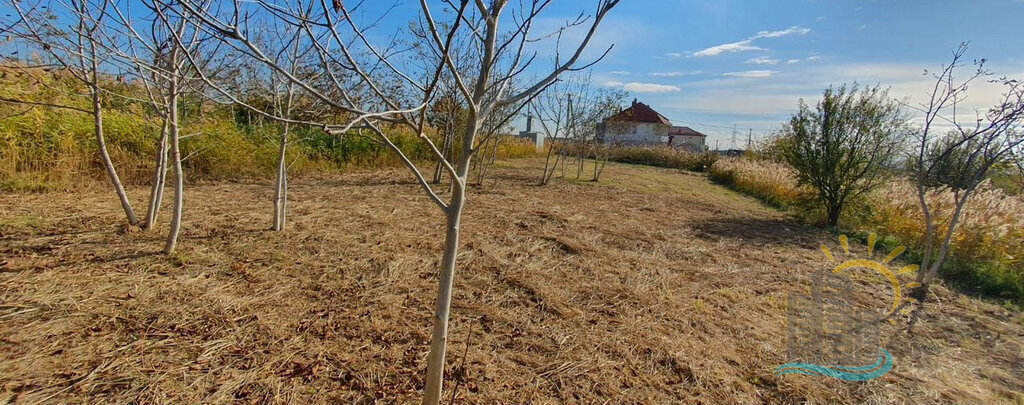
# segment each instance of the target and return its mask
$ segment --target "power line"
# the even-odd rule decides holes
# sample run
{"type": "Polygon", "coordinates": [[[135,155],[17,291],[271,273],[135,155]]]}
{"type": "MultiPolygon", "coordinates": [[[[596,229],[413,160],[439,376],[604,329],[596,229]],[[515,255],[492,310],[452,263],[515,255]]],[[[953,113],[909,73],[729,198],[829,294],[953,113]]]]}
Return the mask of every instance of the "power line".
{"type": "Polygon", "coordinates": [[[675,122],[683,123],[691,125],[719,128],[732,130],[734,128],[738,130],[747,129],[751,131],[766,133],[770,134],[778,131],[778,129],[766,129],[747,127],[728,126],[726,125],[711,124],[689,121],[669,118],[670,121],[675,122]]]}

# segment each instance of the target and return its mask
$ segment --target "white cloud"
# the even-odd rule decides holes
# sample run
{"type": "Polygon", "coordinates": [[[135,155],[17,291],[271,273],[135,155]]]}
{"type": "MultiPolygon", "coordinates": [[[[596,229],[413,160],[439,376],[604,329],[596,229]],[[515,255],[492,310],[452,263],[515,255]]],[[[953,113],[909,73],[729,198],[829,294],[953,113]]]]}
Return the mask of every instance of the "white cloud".
{"type": "MultiPolygon", "coordinates": [[[[933,68],[943,61],[910,63],[833,63],[832,58],[821,57],[817,62],[803,64],[804,58],[795,59],[801,63],[787,66],[767,79],[750,78],[734,75],[708,75],[686,84],[686,97],[678,97],[681,93],[664,93],[656,96],[665,98],[656,108],[668,117],[691,117],[697,121],[731,126],[736,121],[742,126],[770,129],[782,124],[797,109],[797,100],[801,98],[812,104],[820,98],[823,90],[830,85],[858,82],[864,86],[878,84],[890,89],[890,97],[903,100],[913,106],[919,106],[927,100],[927,94],[935,83],[931,77],[921,75],[925,67],[933,68]]],[[[985,109],[998,102],[1004,90],[1001,86],[986,82],[977,82],[970,90],[970,97],[961,104],[958,114],[965,120],[972,118],[976,109],[985,109]]],[[[1024,77],[1024,61],[1019,60],[992,67],[998,74],[1014,78],[1024,77]]],[[[723,130],[724,139],[728,139],[731,128],[723,130]]],[[[909,113],[921,116],[908,108],[909,113]]],[[[714,135],[713,131],[704,133],[714,135]]]]}
{"type": "Polygon", "coordinates": [[[857,30],[863,30],[867,28],[867,25],[859,25],[857,28],[857,30]]]}
{"type": "Polygon", "coordinates": [[[737,42],[719,45],[701,50],[693,53],[694,57],[715,56],[724,53],[738,52],[759,50],[763,50],[765,49],[752,45],[752,40],[744,40],[737,42]]]}
{"type": "Polygon", "coordinates": [[[669,58],[676,59],[682,57],[682,55],[681,53],[673,52],[669,52],[671,53],[667,53],[663,56],[665,56],[669,58]]]}
{"type": "Polygon", "coordinates": [[[660,77],[680,77],[690,75],[694,75],[702,73],[702,71],[685,72],[677,71],[671,72],[657,72],[651,73],[651,76],[660,77]]]}
{"type": "Polygon", "coordinates": [[[802,61],[815,61],[820,59],[820,56],[814,55],[813,55],[803,59],[790,59],[786,60],[786,64],[796,64],[802,61]]]}
{"type": "Polygon", "coordinates": [[[634,82],[624,83],[616,81],[608,81],[603,84],[609,87],[618,87],[630,92],[639,93],[655,93],[676,92],[681,91],[681,88],[671,85],[665,85],[653,83],[648,83],[634,82]]]}
{"type": "Polygon", "coordinates": [[[806,35],[812,30],[808,28],[802,28],[795,26],[793,26],[784,30],[772,31],[760,31],[754,36],[749,39],[770,38],[775,38],[793,34],[806,35]]]}
{"type": "Polygon", "coordinates": [[[723,73],[723,76],[737,77],[748,78],[761,78],[770,77],[778,71],[766,70],[748,70],[750,71],[735,72],[723,73]]]}
{"type": "Polygon", "coordinates": [[[653,93],[674,92],[681,91],[680,87],[669,85],[663,85],[651,83],[646,83],[630,82],[623,86],[624,90],[639,93],[653,93]]]}
{"type": "Polygon", "coordinates": [[[775,65],[779,63],[779,59],[773,59],[766,56],[756,57],[757,58],[748,59],[745,63],[749,64],[766,65],[775,65]]]}
{"type": "Polygon", "coordinates": [[[724,53],[764,50],[766,49],[754,45],[753,41],[758,39],[769,38],[776,38],[794,34],[805,35],[809,33],[812,29],[793,26],[784,30],[770,31],[761,31],[749,38],[739,41],[710,47],[693,53],[694,57],[715,56],[724,53]]]}
{"type": "Polygon", "coordinates": [[[612,74],[619,75],[630,75],[630,72],[628,71],[624,71],[618,70],[620,71],[613,71],[609,72],[612,74]]]}

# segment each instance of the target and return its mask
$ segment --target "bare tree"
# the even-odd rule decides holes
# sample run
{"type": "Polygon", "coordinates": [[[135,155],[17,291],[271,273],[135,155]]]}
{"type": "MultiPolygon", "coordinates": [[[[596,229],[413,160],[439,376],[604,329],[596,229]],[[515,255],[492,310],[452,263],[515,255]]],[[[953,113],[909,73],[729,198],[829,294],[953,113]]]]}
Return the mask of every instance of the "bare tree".
{"type": "MultiPolygon", "coordinates": [[[[287,121],[281,123],[274,199],[273,230],[282,231],[286,225],[288,193],[287,150],[292,123],[287,121]]],[[[291,34],[283,36],[279,35],[278,43],[283,44],[277,53],[276,63],[287,70],[291,76],[298,76],[302,59],[310,52],[312,48],[303,44],[303,31],[296,26],[291,34]]],[[[297,89],[294,83],[273,70],[273,90],[275,114],[288,119],[292,118],[297,89]]],[[[303,11],[308,15],[311,11],[311,4],[303,11]]]]}
{"type": "Polygon", "coordinates": [[[616,145],[617,139],[604,139],[608,132],[601,133],[602,125],[607,126],[606,120],[621,110],[621,104],[628,98],[628,93],[623,90],[592,88],[589,72],[586,76],[586,84],[574,101],[572,114],[570,118],[571,128],[570,133],[578,147],[577,166],[577,179],[582,177],[584,162],[588,157],[592,157],[595,166],[591,181],[598,181],[611,150],[616,145]]]}
{"type": "MultiPolygon", "coordinates": [[[[559,108],[554,111],[553,116],[549,116],[553,122],[554,126],[554,131],[551,130],[544,119],[540,108],[533,107],[539,118],[538,120],[545,132],[547,149],[545,163],[540,181],[540,185],[545,185],[549,183],[551,177],[554,173],[563,155],[566,144],[564,138],[560,141],[558,136],[561,132],[561,127],[564,121],[562,115],[566,110],[559,108]],[[551,160],[553,153],[555,157],[554,161],[551,160]]],[[[567,102],[571,98],[566,96],[567,106],[571,104],[567,102]]]]}
{"type": "Polygon", "coordinates": [[[629,95],[625,91],[597,89],[592,86],[590,72],[582,72],[571,76],[549,87],[537,100],[536,108],[542,127],[551,137],[561,137],[564,141],[549,147],[540,184],[547,184],[560,163],[562,163],[563,177],[566,166],[564,156],[571,148],[575,156],[576,178],[582,178],[583,164],[589,155],[594,157],[595,171],[592,181],[598,181],[602,164],[598,163],[603,150],[605,160],[612,144],[605,144],[600,132],[601,126],[607,118],[620,110],[620,104],[629,95]],[[551,122],[554,130],[547,126],[547,122],[551,122]],[[551,156],[554,152],[556,157],[552,163],[551,156]]]}
{"type": "Polygon", "coordinates": [[[594,143],[594,169],[591,181],[599,181],[601,175],[612,151],[620,142],[614,134],[625,132],[618,129],[619,123],[607,120],[622,110],[621,104],[628,98],[628,93],[623,90],[607,90],[598,92],[596,99],[592,103],[585,125],[593,127],[595,132],[594,143]]]}
{"type": "Polygon", "coordinates": [[[527,103],[521,103],[517,105],[506,105],[496,106],[490,115],[484,122],[480,132],[481,136],[477,146],[478,152],[482,152],[483,158],[475,160],[473,169],[476,170],[477,175],[476,184],[482,187],[483,183],[488,167],[494,164],[499,147],[505,136],[511,129],[509,125],[511,119],[519,114],[519,112],[527,106],[527,103]]]}
{"type": "Polygon", "coordinates": [[[950,251],[952,238],[967,202],[980,183],[986,179],[993,167],[1015,160],[1018,165],[1021,157],[1021,146],[1024,142],[1024,82],[1004,77],[989,81],[1003,85],[1004,93],[998,104],[983,112],[975,110],[968,120],[958,116],[959,105],[966,98],[969,85],[993,74],[984,68],[985,59],[973,61],[974,71],[961,80],[954,77],[957,69],[964,66],[963,58],[968,46],[964,42],[953,52],[952,61],[932,76],[936,80],[928,101],[920,109],[924,114],[924,124],[916,139],[914,153],[910,158],[917,186],[918,202],[924,214],[925,232],[923,258],[916,280],[920,285],[910,295],[923,304],[930,286],[950,251]],[[953,193],[953,211],[944,221],[947,225],[944,233],[938,235],[938,214],[925,196],[934,188],[947,188],[953,193]]]}
{"type": "MultiPolygon", "coordinates": [[[[212,70],[209,63],[218,52],[218,47],[203,47],[208,38],[201,27],[182,15],[180,5],[172,3],[165,3],[158,0],[150,0],[149,5],[155,15],[155,19],[166,32],[166,39],[161,42],[166,44],[166,54],[158,52],[161,63],[154,67],[154,71],[163,75],[166,88],[161,91],[166,120],[167,136],[169,140],[168,153],[174,176],[174,197],[170,226],[163,253],[170,254],[176,250],[181,228],[184,205],[184,176],[180,144],[182,127],[180,107],[182,96],[190,91],[190,85],[199,81],[200,77],[205,78],[206,74],[200,72],[212,70]],[[199,59],[198,55],[203,55],[205,59],[199,59]]],[[[200,5],[205,7],[207,2],[200,5]]]]}
{"type": "MultiPolygon", "coordinates": [[[[129,5],[120,5],[114,2],[109,2],[103,11],[111,16],[107,22],[108,34],[103,43],[107,45],[103,51],[112,56],[109,63],[122,65],[131,74],[135,76],[135,83],[144,89],[146,98],[141,101],[148,105],[153,115],[161,121],[160,132],[156,142],[156,152],[153,177],[145,221],[142,224],[142,228],[148,230],[154,227],[161,204],[166,180],[168,152],[170,148],[169,137],[171,129],[169,92],[171,88],[170,73],[173,68],[170,51],[175,44],[161,27],[159,19],[155,12],[146,13],[146,17],[133,21],[130,17],[138,11],[129,5]],[[135,27],[143,24],[153,28],[144,33],[135,27]]],[[[131,95],[118,93],[118,97],[134,99],[131,95]]]]}
{"type": "Polygon", "coordinates": [[[564,79],[560,79],[547,88],[536,100],[533,107],[540,123],[549,140],[544,169],[542,173],[540,184],[547,185],[561,162],[564,176],[565,162],[565,154],[569,145],[570,131],[574,115],[573,110],[574,97],[588,87],[588,81],[578,74],[573,74],[564,79]],[[547,126],[549,121],[553,127],[547,126]]]}
{"type": "MultiPolygon", "coordinates": [[[[441,393],[452,293],[469,170],[486,123],[500,107],[527,103],[565,72],[586,68],[578,63],[600,24],[619,0],[599,0],[593,17],[582,14],[558,32],[580,25],[585,31],[584,37],[565,60],[556,52],[553,66],[537,79],[520,87],[512,84],[536,58],[527,54],[534,22],[552,2],[536,0],[511,10],[506,0],[447,2],[451,16],[445,23],[437,20],[426,0],[420,0],[421,11],[417,23],[428,36],[434,57],[427,61],[411,61],[396,56],[390,46],[375,46],[365,33],[367,25],[360,25],[343,3],[322,1],[309,14],[292,5],[260,0],[244,3],[236,1],[221,10],[209,8],[188,0],[180,0],[184,16],[195,21],[237,50],[271,68],[312,96],[344,113],[344,123],[302,121],[307,124],[319,124],[328,132],[343,135],[354,129],[368,131],[397,154],[430,199],[446,216],[445,236],[423,404],[438,404],[441,393]],[[277,63],[251,39],[247,16],[253,13],[267,14],[285,24],[301,27],[328,80],[313,82],[294,75],[277,63]],[[459,149],[454,157],[448,158],[427,135],[427,115],[441,76],[450,76],[467,111],[461,142],[454,142],[459,149]],[[384,128],[398,124],[413,131],[452,177],[452,189],[447,201],[441,198],[417,166],[392,141],[384,128]],[[463,75],[451,59],[453,37],[465,31],[474,45],[468,47],[476,72],[472,75],[463,75]],[[340,70],[354,73],[354,79],[344,83],[336,79],[340,70]],[[512,14],[511,25],[507,28],[502,25],[504,12],[512,14]]],[[[279,120],[296,123],[293,119],[262,112],[279,120]]],[[[218,91],[231,96],[222,86],[218,91]]]]}
{"type": "MultiPolygon", "coordinates": [[[[71,0],[67,2],[35,2],[30,4],[17,1],[11,3],[16,20],[10,23],[9,33],[35,45],[45,53],[56,67],[61,68],[88,88],[90,103],[89,109],[51,104],[47,106],[65,108],[92,114],[95,136],[99,155],[105,171],[115,190],[122,208],[130,225],[137,225],[139,221],[133,209],[108,151],[104,134],[103,107],[104,90],[101,84],[103,76],[100,66],[105,62],[100,41],[104,35],[104,18],[108,17],[104,9],[110,2],[106,0],[91,4],[88,0],[71,0]]],[[[9,102],[22,102],[9,98],[3,98],[9,102]]]]}

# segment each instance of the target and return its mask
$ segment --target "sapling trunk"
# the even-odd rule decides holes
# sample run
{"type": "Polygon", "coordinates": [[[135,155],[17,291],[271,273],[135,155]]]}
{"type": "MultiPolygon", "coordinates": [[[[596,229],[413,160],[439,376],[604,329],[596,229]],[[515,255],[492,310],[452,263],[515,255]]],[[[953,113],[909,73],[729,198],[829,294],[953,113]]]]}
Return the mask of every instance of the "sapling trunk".
{"type": "MultiPolygon", "coordinates": [[[[559,157],[562,161],[560,178],[564,178],[566,174],[566,165],[567,167],[566,160],[569,159],[565,156],[568,140],[565,140],[561,149],[560,150],[559,157]]],[[[556,169],[558,166],[559,159],[556,159],[556,169]]]]}
{"type": "Polygon", "coordinates": [[[175,176],[173,214],[172,215],[170,228],[164,251],[167,255],[173,253],[176,247],[178,238],[180,231],[183,206],[183,174],[179,143],[178,100],[178,72],[176,69],[172,74],[170,81],[170,102],[169,123],[170,145],[170,157],[173,164],[175,176]]]}
{"type": "Polygon", "coordinates": [[[600,175],[603,170],[604,165],[607,161],[608,156],[610,152],[610,145],[604,145],[604,156],[601,156],[601,147],[598,142],[595,141],[594,166],[594,170],[593,174],[592,181],[596,182],[599,181],[600,175]]]}
{"type": "MultiPolygon", "coordinates": [[[[445,123],[444,130],[444,135],[441,150],[450,162],[451,157],[448,151],[451,147],[452,139],[453,135],[449,125],[445,123]]],[[[434,175],[432,181],[433,184],[440,184],[442,180],[442,176],[444,172],[443,169],[442,159],[439,158],[435,168],[434,175]]]]}
{"type": "Polygon", "coordinates": [[[98,83],[98,64],[96,60],[95,50],[93,49],[91,80],[91,93],[95,134],[97,144],[100,156],[106,172],[115,189],[121,205],[130,225],[137,225],[139,221],[129,201],[122,183],[116,170],[113,164],[105,142],[102,109],[100,89],[98,83]]]}
{"type": "MultiPolygon", "coordinates": [[[[557,169],[558,171],[559,164],[562,160],[566,146],[566,142],[562,141],[559,145],[559,150],[552,165],[551,170],[547,175],[542,184],[547,184],[551,178],[554,174],[557,169]]],[[[564,169],[564,163],[562,163],[563,171],[564,169]]]]}
{"type": "Polygon", "coordinates": [[[445,211],[446,217],[446,234],[441,264],[437,299],[430,348],[428,356],[427,375],[423,405],[435,405],[439,403],[443,386],[444,370],[448,323],[450,312],[455,268],[459,245],[460,222],[465,200],[466,185],[473,153],[473,144],[481,123],[472,115],[467,124],[461,152],[455,172],[457,179],[453,179],[451,199],[445,211]]]}
{"type": "Polygon", "coordinates": [[[492,165],[495,163],[498,150],[500,143],[501,138],[499,136],[497,139],[496,137],[492,146],[491,152],[488,164],[492,165]]]}
{"type": "Polygon", "coordinates": [[[953,235],[968,199],[975,187],[972,186],[963,191],[963,196],[958,200],[956,200],[956,205],[942,243],[939,247],[937,257],[930,264],[929,268],[921,268],[918,273],[917,280],[921,285],[918,290],[915,297],[922,302],[926,299],[930,286],[941,267],[950,248],[953,235]]]}
{"type": "Polygon", "coordinates": [[[286,207],[285,202],[287,191],[287,183],[286,178],[287,174],[286,159],[286,152],[289,134],[289,124],[284,122],[280,141],[274,201],[274,209],[273,228],[276,232],[283,230],[285,223],[286,207]]]}
{"type": "Polygon", "coordinates": [[[283,180],[283,189],[285,192],[282,198],[282,213],[281,218],[282,228],[286,226],[287,222],[288,212],[288,195],[287,191],[289,186],[289,179],[286,166],[284,173],[283,180]]]}
{"type": "Polygon", "coordinates": [[[581,148],[578,152],[578,165],[577,169],[576,178],[579,179],[582,174],[584,163],[585,155],[587,148],[586,141],[581,142],[581,148]]]}
{"type": "Polygon", "coordinates": [[[161,201],[166,175],[166,169],[168,142],[168,123],[165,117],[161,130],[161,134],[158,142],[158,146],[156,166],[154,170],[154,178],[152,186],[144,229],[149,230],[155,226],[157,215],[161,201]]]}
{"type": "Polygon", "coordinates": [[[443,254],[441,262],[439,284],[428,361],[427,376],[423,404],[428,405],[437,404],[440,400],[443,384],[448,326],[456,261],[459,245],[460,223],[465,195],[465,189],[462,185],[456,184],[453,191],[451,202],[446,213],[446,231],[443,254]]]}

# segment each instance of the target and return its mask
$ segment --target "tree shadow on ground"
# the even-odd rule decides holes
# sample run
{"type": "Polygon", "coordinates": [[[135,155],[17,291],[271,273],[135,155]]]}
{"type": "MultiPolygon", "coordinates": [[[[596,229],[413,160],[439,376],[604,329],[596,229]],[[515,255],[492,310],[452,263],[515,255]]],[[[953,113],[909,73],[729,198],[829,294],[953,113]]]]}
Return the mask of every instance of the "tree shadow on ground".
{"type": "Polygon", "coordinates": [[[729,217],[712,219],[691,226],[697,237],[716,241],[725,239],[747,244],[762,245],[770,244],[777,245],[795,245],[812,249],[818,248],[823,234],[821,230],[786,219],[767,219],[731,216],[729,217]]]}

